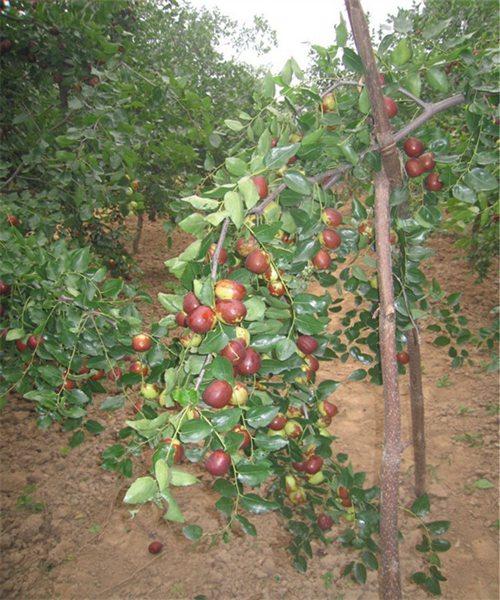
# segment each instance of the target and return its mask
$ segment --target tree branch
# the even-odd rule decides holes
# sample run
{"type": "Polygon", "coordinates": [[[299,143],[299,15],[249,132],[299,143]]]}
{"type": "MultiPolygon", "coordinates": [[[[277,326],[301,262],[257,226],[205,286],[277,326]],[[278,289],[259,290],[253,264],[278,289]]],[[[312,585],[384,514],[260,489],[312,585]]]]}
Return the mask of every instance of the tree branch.
{"type": "MultiPolygon", "coordinates": [[[[420,127],[437,114],[461,104],[465,102],[465,96],[462,94],[458,94],[435,103],[419,102],[420,105],[425,107],[421,114],[398,131],[392,135],[394,142],[399,142],[405,138],[412,132],[420,127]]],[[[354,165],[349,163],[345,163],[334,169],[333,168],[309,178],[310,183],[318,183],[323,182],[323,188],[328,189],[338,182],[345,173],[352,169],[354,165]]],[[[248,214],[261,214],[267,206],[279,196],[279,194],[287,188],[286,183],[282,183],[257,205],[250,210],[248,214]]],[[[359,157],[360,161],[370,152],[376,152],[381,150],[381,143],[375,143],[360,153],[359,157]]],[[[358,83],[348,80],[338,80],[345,84],[353,84],[358,85],[358,83]]]]}
{"type": "MultiPolygon", "coordinates": [[[[211,261],[211,280],[215,283],[217,276],[218,266],[218,261],[228,230],[230,222],[229,217],[226,217],[223,223],[218,241],[213,255],[211,261]]],[[[194,390],[198,390],[203,380],[207,368],[212,360],[212,354],[207,354],[205,358],[199,374],[195,382],[194,390]]]]}

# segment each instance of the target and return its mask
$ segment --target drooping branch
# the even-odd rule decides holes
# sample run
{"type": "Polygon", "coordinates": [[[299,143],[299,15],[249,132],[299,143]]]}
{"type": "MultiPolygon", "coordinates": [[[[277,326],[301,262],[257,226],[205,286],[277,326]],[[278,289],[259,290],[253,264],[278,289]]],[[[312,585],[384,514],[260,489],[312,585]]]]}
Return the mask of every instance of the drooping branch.
{"type": "MultiPolygon", "coordinates": [[[[425,107],[421,114],[398,131],[391,136],[396,143],[404,139],[412,132],[420,127],[439,113],[466,102],[464,94],[458,94],[442,100],[435,103],[419,102],[420,105],[425,107]]],[[[339,181],[343,175],[352,169],[354,165],[350,163],[344,163],[333,169],[328,170],[309,178],[312,183],[322,183],[323,189],[329,189],[339,181]]],[[[271,193],[258,204],[250,210],[250,214],[262,214],[265,208],[280,195],[279,194],[287,188],[286,183],[282,183],[277,187],[271,193]]],[[[359,158],[360,162],[370,152],[377,152],[381,150],[381,143],[374,143],[360,153],[359,158]]],[[[358,83],[341,80],[344,84],[358,83]]]]}
{"type": "MultiPolygon", "coordinates": [[[[211,260],[211,279],[214,284],[216,282],[219,263],[219,258],[228,230],[231,221],[226,217],[222,225],[219,238],[211,260]]],[[[205,358],[201,369],[195,382],[194,389],[197,390],[200,388],[202,382],[207,368],[212,360],[212,354],[207,354],[205,358]]]]}

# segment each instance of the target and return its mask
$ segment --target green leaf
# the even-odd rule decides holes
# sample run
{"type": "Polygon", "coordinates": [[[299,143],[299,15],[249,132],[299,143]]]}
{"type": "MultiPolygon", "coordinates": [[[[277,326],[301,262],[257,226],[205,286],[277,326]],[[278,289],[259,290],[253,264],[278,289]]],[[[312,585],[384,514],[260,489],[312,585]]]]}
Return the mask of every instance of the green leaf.
{"type": "Polygon", "coordinates": [[[348,381],[360,381],[364,379],[367,375],[367,374],[366,370],[362,369],[358,369],[354,371],[348,376],[348,381]]]}
{"type": "Polygon", "coordinates": [[[99,409],[106,411],[110,411],[119,409],[124,407],[125,400],[125,396],[121,395],[117,395],[115,396],[111,396],[106,398],[100,405],[99,409]]]}
{"type": "Polygon", "coordinates": [[[427,579],[427,575],[423,572],[416,572],[412,574],[410,579],[415,583],[418,585],[423,585],[427,579]]]}
{"type": "Polygon", "coordinates": [[[220,203],[216,200],[204,198],[194,195],[182,198],[182,201],[188,203],[198,210],[214,210],[220,207],[220,203]]]}
{"type": "Polygon", "coordinates": [[[453,19],[449,18],[451,19],[441,20],[434,22],[425,28],[422,33],[422,37],[427,40],[438,37],[445,29],[449,26],[453,19]]]}
{"type": "Polygon", "coordinates": [[[353,567],[353,575],[355,579],[360,585],[364,585],[366,582],[366,578],[367,574],[365,565],[364,564],[356,561],[353,567]]]}
{"type": "Polygon", "coordinates": [[[238,480],[244,485],[255,487],[264,482],[271,474],[270,462],[266,461],[262,461],[254,464],[243,464],[239,463],[237,467],[238,473],[238,480]]]}
{"type": "Polygon", "coordinates": [[[340,16],[340,20],[339,24],[335,27],[336,35],[336,43],[338,47],[344,47],[347,41],[348,37],[348,33],[346,25],[344,20],[342,14],[340,16]]]}
{"type": "Polygon", "coordinates": [[[209,375],[215,379],[220,379],[225,380],[231,382],[234,380],[233,367],[231,363],[225,358],[218,355],[212,362],[209,367],[209,375]]]}
{"type": "Polygon", "coordinates": [[[127,491],[124,500],[125,503],[134,504],[142,504],[155,498],[159,491],[157,483],[153,478],[148,476],[138,478],[134,481],[127,491]]]}
{"type": "Polygon", "coordinates": [[[182,531],[185,537],[191,541],[196,541],[200,539],[203,533],[203,530],[200,526],[196,525],[189,525],[184,527],[183,527],[182,531]]]}
{"type": "Polygon", "coordinates": [[[412,505],[410,509],[412,513],[419,517],[425,517],[429,513],[430,509],[430,504],[428,495],[424,494],[417,499],[412,505]]]}
{"type": "Polygon", "coordinates": [[[227,119],[225,121],[224,119],[224,124],[230,129],[235,132],[240,132],[241,130],[245,128],[246,127],[237,120],[227,119]]]}
{"type": "Polygon", "coordinates": [[[175,294],[167,294],[160,292],[157,296],[160,303],[167,311],[172,312],[177,312],[182,310],[182,306],[183,298],[181,295],[175,294]]]}
{"type": "Polygon", "coordinates": [[[246,173],[247,165],[243,160],[236,157],[228,157],[225,161],[225,166],[229,173],[236,176],[241,177],[246,173]]]}
{"type": "Polygon", "coordinates": [[[211,415],[210,418],[212,424],[215,430],[219,432],[226,432],[230,430],[238,423],[241,416],[241,410],[238,408],[229,408],[231,409],[220,410],[211,415]]]}
{"type": "Polygon", "coordinates": [[[437,535],[442,535],[447,532],[450,526],[450,521],[441,520],[443,521],[435,521],[430,523],[426,523],[425,526],[432,534],[437,535]]]}
{"type": "Polygon", "coordinates": [[[21,339],[25,334],[23,329],[18,329],[14,328],[9,330],[6,335],[5,338],[6,341],[13,341],[19,339],[21,339]]]}
{"type": "Polygon", "coordinates": [[[246,417],[246,421],[250,427],[256,428],[263,427],[269,424],[278,413],[280,408],[270,405],[266,406],[250,408],[247,413],[246,417]]]}
{"type": "Polygon", "coordinates": [[[287,171],[283,177],[283,182],[292,190],[298,193],[303,195],[307,195],[311,193],[312,189],[311,184],[305,176],[298,172],[291,171],[287,171]]]}
{"type": "Polygon", "coordinates": [[[495,177],[485,169],[476,167],[466,174],[464,179],[467,185],[472,188],[477,192],[486,191],[492,191],[497,189],[498,183],[496,177],[495,177]]]}
{"type": "Polygon", "coordinates": [[[448,540],[440,539],[436,539],[431,541],[431,549],[436,552],[445,552],[449,550],[451,546],[451,544],[448,540]]]}
{"type": "Polygon", "coordinates": [[[269,169],[278,169],[283,166],[285,166],[290,158],[295,155],[299,148],[301,144],[292,144],[290,145],[282,146],[273,148],[266,154],[264,158],[264,162],[265,166],[269,169]]]}
{"type": "Polygon", "coordinates": [[[472,189],[461,183],[456,183],[452,188],[452,193],[454,198],[461,201],[473,204],[477,201],[476,195],[472,189]]]}
{"type": "Polygon", "coordinates": [[[89,420],[85,422],[85,427],[91,434],[96,435],[97,435],[104,431],[105,427],[98,422],[94,420],[89,420]]]}
{"type": "Polygon", "coordinates": [[[276,356],[280,361],[285,361],[297,351],[297,347],[295,343],[291,340],[287,338],[281,340],[277,343],[275,348],[276,356]]]}
{"type": "Polygon", "coordinates": [[[415,96],[420,97],[421,91],[421,86],[422,86],[420,74],[417,72],[409,72],[406,76],[401,82],[403,87],[415,95],[415,96]]]}
{"type": "Polygon", "coordinates": [[[244,200],[245,205],[247,209],[250,209],[256,205],[259,200],[259,195],[257,189],[255,185],[250,177],[244,177],[238,181],[238,189],[244,200]]]}
{"type": "Polygon", "coordinates": [[[244,302],[247,309],[247,314],[245,318],[246,321],[261,321],[263,320],[266,308],[266,305],[263,299],[256,296],[254,296],[244,302]]]}
{"type": "Polygon", "coordinates": [[[193,475],[187,472],[181,470],[177,468],[173,468],[170,470],[171,484],[175,486],[189,486],[198,483],[198,479],[193,475]]]}
{"type": "Polygon", "coordinates": [[[358,54],[349,48],[343,48],[343,63],[347,69],[356,72],[354,73],[362,74],[364,71],[363,67],[362,62],[358,54]]]}
{"type": "Polygon", "coordinates": [[[488,479],[484,478],[476,480],[473,484],[475,488],[483,490],[493,488],[494,486],[488,479]]]}
{"type": "Polygon", "coordinates": [[[192,213],[177,224],[182,230],[195,236],[196,237],[202,237],[204,233],[206,227],[206,223],[203,215],[196,213],[192,213]]]}
{"type": "Polygon", "coordinates": [[[374,552],[366,551],[362,553],[361,557],[363,562],[370,570],[374,570],[374,571],[378,570],[378,562],[376,556],[372,553],[374,552]]]}
{"type": "Polygon", "coordinates": [[[398,42],[396,46],[393,50],[391,54],[391,60],[392,64],[399,67],[404,65],[411,59],[412,55],[412,51],[409,42],[407,38],[403,38],[398,42]]]}
{"type": "Polygon", "coordinates": [[[449,344],[451,339],[445,336],[439,336],[433,341],[434,345],[435,345],[439,347],[443,347],[449,344]]]}
{"type": "Polygon", "coordinates": [[[224,200],[224,207],[229,215],[235,226],[239,229],[243,223],[244,219],[244,211],[243,202],[242,198],[239,193],[232,191],[225,193],[224,200]]]}
{"type": "Polygon", "coordinates": [[[182,523],[186,521],[183,515],[177,502],[169,492],[163,492],[162,496],[168,503],[168,508],[167,512],[164,516],[164,519],[174,522],[182,523]]]}
{"type": "Polygon", "coordinates": [[[242,515],[236,515],[236,520],[238,520],[242,526],[242,527],[244,531],[247,535],[256,536],[257,532],[255,527],[247,518],[242,515]]]}
{"type": "Polygon", "coordinates": [[[155,477],[157,481],[160,492],[163,493],[168,487],[169,480],[168,471],[168,467],[166,461],[162,459],[157,459],[154,465],[154,469],[155,477]]]}
{"type": "Polygon", "coordinates": [[[269,501],[262,498],[255,494],[247,494],[242,496],[240,502],[242,507],[246,510],[252,513],[257,514],[263,514],[270,511],[278,509],[278,504],[273,501],[269,501]]]}
{"type": "Polygon", "coordinates": [[[189,443],[196,443],[204,439],[210,435],[212,431],[211,427],[206,421],[199,419],[194,419],[184,422],[181,427],[180,436],[182,441],[189,443]]]}
{"type": "Polygon", "coordinates": [[[268,72],[265,76],[262,83],[262,88],[264,97],[269,98],[274,98],[275,92],[275,85],[272,73],[268,72]]]}
{"type": "Polygon", "coordinates": [[[360,111],[364,114],[369,114],[371,110],[371,105],[367,89],[368,88],[364,87],[363,88],[360,95],[359,96],[358,103],[358,107],[360,111]]]}
{"type": "Polygon", "coordinates": [[[206,334],[202,343],[199,347],[198,350],[201,354],[218,353],[226,346],[229,341],[229,339],[225,332],[221,329],[217,329],[211,331],[206,334]]]}
{"type": "Polygon", "coordinates": [[[261,431],[259,431],[254,438],[254,443],[256,447],[264,451],[269,452],[273,452],[282,448],[288,445],[288,440],[279,435],[272,435],[270,436],[261,431]]]}
{"type": "Polygon", "coordinates": [[[432,67],[427,71],[426,76],[427,81],[431,87],[435,90],[443,93],[447,93],[449,88],[448,78],[444,71],[436,67],[432,67]]]}
{"type": "Polygon", "coordinates": [[[85,438],[84,432],[81,430],[75,432],[72,436],[69,441],[69,445],[72,449],[83,443],[83,442],[85,438]]]}
{"type": "Polygon", "coordinates": [[[117,279],[108,279],[104,284],[101,289],[102,294],[107,297],[116,297],[122,291],[124,283],[123,280],[117,279]]]}

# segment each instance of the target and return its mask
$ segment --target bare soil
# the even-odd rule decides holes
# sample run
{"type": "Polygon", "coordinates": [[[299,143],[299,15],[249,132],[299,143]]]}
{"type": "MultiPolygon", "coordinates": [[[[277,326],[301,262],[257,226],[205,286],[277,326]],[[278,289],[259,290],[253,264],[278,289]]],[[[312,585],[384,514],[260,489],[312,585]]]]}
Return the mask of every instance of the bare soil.
{"type": "MultiPolygon", "coordinates": [[[[275,514],[252,518],[259,532],[256,539],[235,534],[228,544],[194,544],[184,539],[179,526],[165,523],[156,507],[145,507],[133,518],[121,500],[128,483],[100,468],[100,452],[113,442],[126,414],[131,414],[132,396],[126,409],[110,414],[94,413],[108,427],[101,436],[69,452],[66,435],[55,429],[39,431],[25,401],[14,396],[1,414],[0,508],[2,517],[0,595],[6,599],[194,599],[197,595],[210,599],[298,599],[365,600],[377,598],[377,579],[373,573],[363,589],[340,576],[340,569],[350,560],[335,542],[330,548],[315,546],[315,557],[306,576],[295,572],[284,549],[289,537],[275,514]],[[153,558],[146,549],[154,538],[164,542],[163,552],[153,558]]],[[[422,333],[428,444],[429,484],[433,519],[451,519],[451,550],[443,556],[443,570],[448,579],[443,585],[443,597],[452,600],[496,600],[498,596],[497,506],[498,502],[497,375],[485,372],[488,356],[471,349],[476,364],[452,371],[446,353],[432,345],[428,334],[422,333]],[[472,484],[482,477],[494,483],[491,489],[476,489],[472,484]]],[[[379,387],[360,382],[349,382],[335,394],[340,411],[331,428],[338,437],[335,451],[347,451],[357,469],[367,471],[370,482],[378,480],[382,438],[382,395],[379,387]]],[[[486,323],[498,297],[494,278],[477,285],[467,263],[457,255],[449,239],[438,239],[433,244],[436,254],[427,267],[428,274],[436,275],[447,292],[463,291],[463,307],[474,328],[486,323]]],[[[139,284],[155,298],[169,280],[163,261],[187,245],[187,236],[178,233],[170,250],[160,222],[146,223],[138,261],[143,271],[139,284]]],[[[210,490],[211,478],[200,472],[201,484],[177,493],[188,520],[214,532],[222,525],[214,506],[215,495],[210,490]]],[[[415,523],[401,511],[401,526],[405,538],[401,550],[405,597],[419,599],[427,596],[409,581],[410,573],[422,567],[413,547],[418,538],[415,523]]],[[[412,503],[412,450],[405,450],[402,472],[401,507],[412,503]]],[[[344,379],[352,369],[352,364],[323,364],[319,377],[344,379]]],[[[404,437],[410,440],[407,377],[401,377],[404,437]]],[[[147,321],[163,316],[163,310],[157,302],[144,307],[147,321]]]]}

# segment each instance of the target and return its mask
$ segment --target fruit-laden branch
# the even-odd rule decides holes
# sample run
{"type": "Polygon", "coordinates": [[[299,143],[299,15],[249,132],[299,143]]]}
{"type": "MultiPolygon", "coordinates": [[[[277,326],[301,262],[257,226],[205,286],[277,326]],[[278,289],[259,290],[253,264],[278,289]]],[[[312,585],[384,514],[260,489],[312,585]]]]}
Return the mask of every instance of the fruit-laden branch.
{"type": "MultiPolygon", "coordinates": [[[[398,131],[393,136],[394,142],[398,142],[404,139],[408,134],[417,129],[437,114],[465,102],[465,98],[463,94],[458,94],[434,103],[419,102],[420,106],[426,106],[421,114],[398,131]]],[[[331,169],[309,178],[312,183],[323,183],[323,188],[327,190],[340,180],[343,175],[355,166],[349,163],[345,163],[334,169],[331,169]]],[[[257,205],[250,210],[250,214],[262,214],[265,208],[279,196],[279,194],[287,188],[286,183],[282,183],[257,205]]],[[[381,150],[381,143],[374,143],[368,148],[361,152],[359,158],[360,162],[369,152],[376,152],[381,150]]]]}
{"type": "MultiPolygon", "coordinates": [[[[228,230],[230,221],[227,216],[223,222],[223,223],[218,241],[215,248],[211,261],[211,279],[214,284],[217,279],[217,274],[219,262],[219,259],[228,230]]],[[[203,380],[206,370],[212,359],[212,354],[207,354],[205,358],[201,369],[194,386],[195,390],[198,390],[203,380]]]]}

